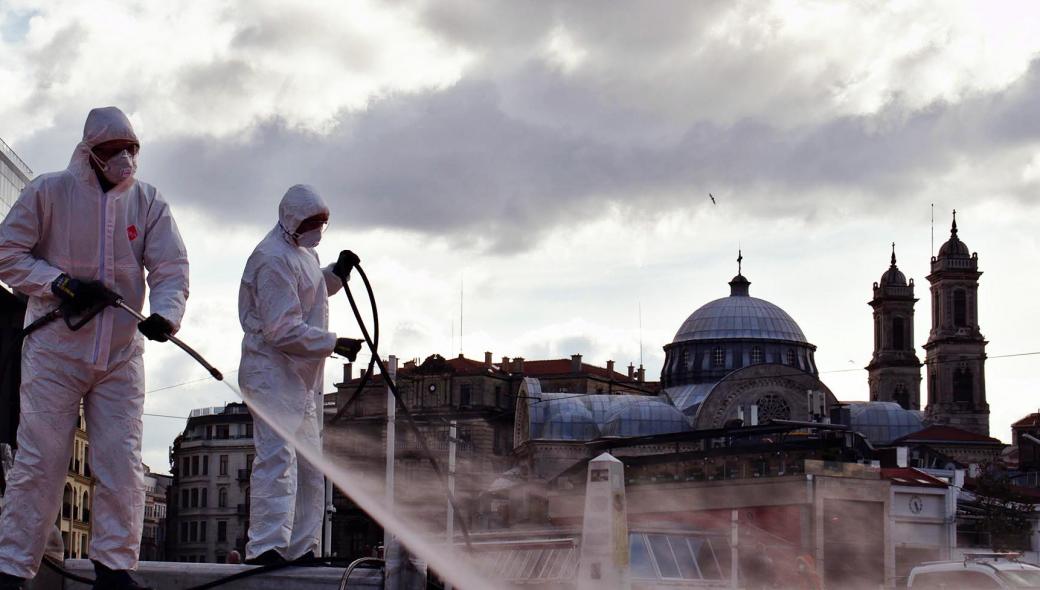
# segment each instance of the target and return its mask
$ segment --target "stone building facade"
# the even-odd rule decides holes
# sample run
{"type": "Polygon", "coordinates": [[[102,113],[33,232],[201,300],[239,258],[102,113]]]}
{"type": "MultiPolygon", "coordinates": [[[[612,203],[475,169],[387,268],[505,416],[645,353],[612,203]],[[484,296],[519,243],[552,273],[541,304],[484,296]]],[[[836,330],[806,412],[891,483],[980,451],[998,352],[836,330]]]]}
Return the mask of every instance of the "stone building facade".
{"type": "Polygon", "coordinates": [[[147,561],[165,561],[166,549],[166,534],[167,500],[173,477],[161,474],[152,473],[148,466],[144,465],[145,476],[144,478],[146,495],[145,499],[144,522],[140,552],[140,559],[147,561]]]}
{"type": "Polygon", "coordinates": [[[175,439],[170,455],[172,479],[167,506],[166,557],[167,561],[223,563],[232,549],[243,555],[247,536],[249,512],[249,484],[254,451],[252,417],[243,403],[230,403],[225,406],[192,410],[184,432],[175,439]]]}
{"type": "Polygon", "coordinates": [[[57,523],[64,546],[65,557],[85,558],[89,556],[89,548],[91,529],[91,511],[94,483],[89,464],[89,445],[87,433],[85,429],[85,417],[81,405],[74,437],[73,452],[69,462],[69,468],[62,496],[62,504],[57,523]]]}
{"type": "MultiPolygon", "coordinates": [[[[398,371],[397,384],[420,430],[444,470],[447,464],[449,420],[456,421],[456,494],[463,512],[472,516],[471,528],[486,528],[493,517],[479,499],[500,474],[510,468],[513,460],[514,415],[517,395],[525,376],[536,376],[556,389],[575,393],[653,395],[659,384],[642,381],[643,369],[630,366],[626,375],[615,371],[611,360],[603,368],[583,362],[581,354],[567,359],[532,360],[504,357],[497,363],[489,352],[482,361],[461,357],[449,359],[434,354],[423,361],[408,361],[398,371]]],[[[354,378],[350,364],[345,366],[344,381],[337,386],[335,414],[325,414],[324,452],[347,465],[349,470],[365,474],[370,481],[382,481],[385,469],[387,387],[381,378],[373,378],[358,392],[361,377],[354,378]]],[[[414,435],[400,414],[396,423],[395,450],[395,498],[402,510],[409,510],[415,519],[446,526],[447,506],[440,492],[434,502],[427,483],[436,478],[414,435]]],[[[368,555],[382,541],[382,530],[336,489],[333,500],[336,511],[332,518],[332,551],[340,555],[368,555]]]]}

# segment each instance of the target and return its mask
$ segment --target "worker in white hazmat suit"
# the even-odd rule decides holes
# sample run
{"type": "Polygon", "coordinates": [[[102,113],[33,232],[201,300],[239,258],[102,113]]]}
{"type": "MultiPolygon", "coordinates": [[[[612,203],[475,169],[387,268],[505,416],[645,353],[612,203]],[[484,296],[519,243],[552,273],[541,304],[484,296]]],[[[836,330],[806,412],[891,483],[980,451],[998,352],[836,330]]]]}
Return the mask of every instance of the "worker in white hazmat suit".
{"type": "MultiPolygon", "coordinates": [[[[328,330],[328,297],[337,292],[348,275],[353,254],[345,250],[335,264],[321,269],[315,249],[329,220],[329,209],[316,191],[307,185],[295,185],[286,192],[279,206],[279,222],[257,246],[247,261],[240,286],[239,313],[244,335],[238,381],[248,403],[277,422],[303,444],[320,449],[324,360],[334,352],[353,361],[360,348],[361,341],[338,337],[328,330]]],[[[254,425],[255,456],[251,474],[249,539],[246,548],[246,563],[267,565],[314,555],[318,547],[324,511],[324,481],[322,472],[301,457],[260,418],[254,425]]]]}
{"type": "Polygon", "coordinates": [[[22,348],[18,449],[9,479],[5,509],[0,517],[0,588],[21,588],[21,580],[36,575],[49,531],[58,516],[80,406],[83,402],[90,443],[88,460],[95,480],[89,553],[96,570],[95,588],[116,589],[142,588],[128,572],[137,567],[145,498],[141,456],[142,418],[145,388],[142,333],[155,341],[177,332],[188,294],[188,258],[169,207],[155,187],[135,179],[139,142],[127,117],[115,106],[91,110],[67,170],[41,175],[28,184],[0,226],[0,280],[28,296],[26,324],[62,304],[70,315],[111,301],[113,290],[137,311],[143,308],[147,286],[151,317],[139,323],[125,311],[107,308],[78,331],[71,331],[63,321],[52,322],[28,336],[22,348]]]}

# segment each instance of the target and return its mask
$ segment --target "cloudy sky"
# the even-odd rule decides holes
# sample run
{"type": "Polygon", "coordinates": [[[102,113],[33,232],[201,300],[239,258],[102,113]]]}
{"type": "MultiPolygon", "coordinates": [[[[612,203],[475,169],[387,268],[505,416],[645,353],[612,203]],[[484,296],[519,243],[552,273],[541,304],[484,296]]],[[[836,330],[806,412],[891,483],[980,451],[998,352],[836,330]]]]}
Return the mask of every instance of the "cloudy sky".
{"type": "MultiPolygon", "coordinates": [[[[701,304],[727,294],[739,246],[753,293],[788,310],[816,346],[823,379],[841,399],[864,399],[871,346],[871,285],[887,267],[891,242],[896,242],[900,268],[918,281],[917,344],[927,340],[931,204],[936,212],[935,248],[948,236],[951,209],[957,208],[961,237],[981,258],[980,316],[991,357],[1038,351],[1040,151],[1040,7],[1028,2],[650,2],[646,3],[438,1],[292,3],[252,1],[150,3],[0,0],[0,135],[38,172],[65,167],[90,107],[117,104],[129,114],[142,140],[139,177],[158,186],[172,206],[192,256],[192,295],[182,336],[228,372],[236,368],[240,338],[236,307],[238,280],[247,254],[275,220],[276,204],[288,185],[314,184],[331,204],[333,222],[318,251],[328,260],[342,247],[358,251],[378,291],[386,353],[412,359],[433,353],[547,358],[582,353],[589,362],[643,363],[656,379],[668,343],[683,320],[701,304]]],[[[1040,406],[1035,376],[1039,355],[990,359],[986,369],[993,435],[1008,440],[1010,422],[1040,406]]],[[[149,393],[147,412],[175,416],[234,398],[218,384],[198,382],[149,393]]],[[[200,379],[206,374],[175,348],[149,345],[149,388],[154,390],[200,379]]],[[[164,472],[168,446],[184,420],[148,416],[146,462],[164,472]]],[[[344,297],[333,300],[333,329],[357,335],[344,297]]],[[[328,367],[329,388],[342,370],[335,360],[328,367]]]]}

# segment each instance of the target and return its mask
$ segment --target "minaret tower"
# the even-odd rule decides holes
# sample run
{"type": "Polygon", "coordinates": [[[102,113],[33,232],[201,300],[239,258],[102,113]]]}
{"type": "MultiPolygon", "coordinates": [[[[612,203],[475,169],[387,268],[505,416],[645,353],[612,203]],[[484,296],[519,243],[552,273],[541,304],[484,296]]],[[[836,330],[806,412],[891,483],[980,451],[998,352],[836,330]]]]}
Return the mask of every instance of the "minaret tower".
{"type": "Polygon", "coordinates": [[[954,211],[950,238],[931,260],[931,272],[927,278],[931,284],[932,306],[932,327],[925,347],[928,391],[927,421],[934,424],[945,424],[989,436],[989,407],[986,400],[984,366],[986,341],[980,331],[978,319],[978,280],[982,273],[978,271],[978,254],[969,252],[968,246],[959,239],[954,211]]]}
{"type": "Polygon", "coordinates": [[[868,303],[874,309],[874,350],[871,362],[867,367],[870,401],[892,401],[909,410],[920,410],[921,363],[916,354],[914,343],[914,307],[917,300],[914,296],[914,282],[911,278],[909,282],[896,265],[895,243],[893,243],[890,267],[873,286],[873,299],[868,303]]]}

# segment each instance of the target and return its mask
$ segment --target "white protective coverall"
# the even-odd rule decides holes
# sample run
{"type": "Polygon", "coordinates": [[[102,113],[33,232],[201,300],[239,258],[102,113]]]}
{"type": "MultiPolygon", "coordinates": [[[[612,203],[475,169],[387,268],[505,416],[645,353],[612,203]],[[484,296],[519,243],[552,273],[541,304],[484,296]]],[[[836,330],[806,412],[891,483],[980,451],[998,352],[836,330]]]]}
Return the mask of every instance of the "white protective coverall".
{"type": "MultiPolygon", "coordinates": [[[[336,335],[328,330],[328,298],[343,286],[330,265],[322,270],[315,249],[298,246],[290,235],[304,219],[330,211],[313,187],[296,184],[285,193],[279,206],[279,223],[261,241],[247,261],[240,286],[239,303],[240,321],[244,331],[239,383],[248,403],[276,420],[302,443],[320,449],[324,361],[335,349],[336,335]]],[[[252,559],[272,549],[290,561],[318,548],[324,511],[324,481],[322,472],[304,460],[262,420],[254,421],[255,458],[252,466],[250,523],[246,559],[252,559]]]]}
{"type": "MultiPolygon", "coordinates": [[[[60,319],[26,337],[22,352],[18,448],[8,482],[6,508],[0,516],[0,570],[25,579],[35,576],[49,532],[58,517],[81,400],[90,441],[88,460],[95,479],[89,557],[114,570],[136,569],[142,530],[145,495],[141,451],[144,394],[143,341],[134,318],[124,311],[108,308],[75,333],[60,319]]],[[[62,273],[84,280],[100,280],[138,311],[143,308],[147,270],[150,311],[162,315],[177,329],[184,312],[188,289],[188,258],[169,208],[155,187],[130,177],[104,193],[88,160],[91,147],[115,139],[138,141],[128,119],[118,108],[108,107],[91,110],[67,170],[41,175],[28,184],[0,226],[0,279],[29,297],[25,321],[26,325],[60,304],[50,285],[62,273]]]]}

